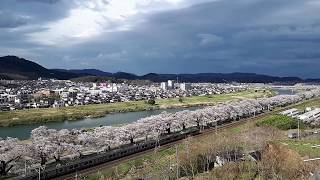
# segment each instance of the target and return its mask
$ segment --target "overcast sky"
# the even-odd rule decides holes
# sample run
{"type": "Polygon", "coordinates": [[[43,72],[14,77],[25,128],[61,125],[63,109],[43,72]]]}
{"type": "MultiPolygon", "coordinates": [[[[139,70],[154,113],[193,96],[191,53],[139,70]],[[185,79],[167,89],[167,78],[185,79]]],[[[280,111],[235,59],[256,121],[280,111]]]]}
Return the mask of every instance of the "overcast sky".
{"type": "Polygon", "coordinates": [[[306,77],[311,78],[320,77],[320,0],[0,0],[0,55],[15,55],[29,59],[49,68],[64,68],[68,69],[83,68],[96,68],[110,72],[124,71],[140,74],[152,72],[161,73],[234,72],[253,72],[273,75],[306,77]]]}

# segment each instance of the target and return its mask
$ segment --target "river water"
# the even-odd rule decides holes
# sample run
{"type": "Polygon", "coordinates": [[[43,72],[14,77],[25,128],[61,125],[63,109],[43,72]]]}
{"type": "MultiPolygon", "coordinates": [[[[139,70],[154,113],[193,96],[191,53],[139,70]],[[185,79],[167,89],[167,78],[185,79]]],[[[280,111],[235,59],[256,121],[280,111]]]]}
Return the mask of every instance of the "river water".
{"type": "MultiPolygon", "coordinates": [[[[119,113],[111,114],[106,115],[105,117],[92,119],[86,119],[74,121],[53,122],[45,124],[48,128],[53,129],[75,129],[88,128],[97,127],[103,125],[103,126],[125,124],[134,122],[141,118],[148,117],[148,116],[157,115],[165,111],[171,113],[184,110],[195,110],[200,108],[198,107],[191,107],[189,108],[180,108],[161,110],[144,111],[136,112],[119,113]]],[[[0,127],[0,137],[4,138],[7,137],[13,137],[18,138],[22,140],[30,138],[30,132],[34,129],[44,124],[34,124],[30,125],[22,125],[11,127],[0,127]]]]}
{"type": "MultiPolygon", "coordinates": [[[[137,121],[138,119],[154,115],[157,115],[164,111],[169,112],[175,112],[185,110],[195,110],[200,108],[198,107],[193,107],[189,108],[179,108],[163,110],[157,110],[147,111],[133,112],[121,113],[109,114],[105,117],[93,119],[86,119],[74,121],[53,122],[45,124],[48,128],[57,129],[75,129],[88,128],[97,127],[102,125],[104,126],[108,126],[131,123],[137,121]]],[[[33,124],[31,125],[22,125],[11,127],[0,127],[0,137],[4,138],[7,137],[13,137],[18,138],[22,140],[30,138],[30,132],[34,129],[44,124],[33,124]]],[[[292,94],[292,91],[287,89],[275,89],[279,95],[287,94],[292,94]]]]}
{"type": "Polygon", "coordinates": [[[290,89],[278,88],[274,88],[273,90],[277,92],[278,95],[291,95],[296,93],[290,89]]]}

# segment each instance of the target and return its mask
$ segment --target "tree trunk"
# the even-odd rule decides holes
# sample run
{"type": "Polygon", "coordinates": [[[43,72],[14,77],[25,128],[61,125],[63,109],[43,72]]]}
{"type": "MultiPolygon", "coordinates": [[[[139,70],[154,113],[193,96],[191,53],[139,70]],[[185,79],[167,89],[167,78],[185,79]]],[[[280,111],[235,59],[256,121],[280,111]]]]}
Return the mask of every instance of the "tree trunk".
{"type": "Polygon", "coordinates": [[[0,174],[1,176],[5,176],[6,174],[6,167],[7,165],[5,161],[0,161],[0,174]]]}
{"type": "Polygon", "coordinates": [[[46,157],[43,155],[41,155],[40,159],[41,157],[41,165],[45,165],[46,163],[46,157]]]}
{"type": "Polygon", "coordinates": [[[171,134],[171,129],[169,128],[167,128],[167,133],[170,134],[171,134]]]}
{"type": "Polygon", "coordinates": [[[13,165],[12,165],[8,168],[7,168],[9,163],[10,163],[20,158],[20,156],[16,157],[6,162],[4,161],[0,161],[0,176],[4,176],[8,174],[8,173],[13,167],[13,165]]]}
{"type": "Polygon", "coordinates": [[[61,160],[60,156],[59,155],[57,156],[53,156],[56,162],[60,162],[61,160]]]}

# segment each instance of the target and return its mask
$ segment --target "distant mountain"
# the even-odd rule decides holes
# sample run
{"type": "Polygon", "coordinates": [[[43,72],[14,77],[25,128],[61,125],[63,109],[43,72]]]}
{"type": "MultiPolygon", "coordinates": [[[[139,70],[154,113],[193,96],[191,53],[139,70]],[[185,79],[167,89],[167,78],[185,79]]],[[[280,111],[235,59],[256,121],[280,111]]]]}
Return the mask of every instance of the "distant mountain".
{"type": "Polygon", "coordinates": [[[112,77],[115,77],[117,79],[123,79],[134,80],[141,79],[141,77],[131,73],[122,72],[118,72],[113,74],[112,73],[112,77]]]}
{"type": "Polygon", "coordinates": [[[60,72],[53,70],[49,70],[38,64],[28,60],[14,56],[3,56],[5,57],[0,57],[0,78],[7,79],[38,79],[39,77],[46,78],[67,79],[78,77],[78,75],[72,73],[64,72],[60,72]]]}
{"type": "Polygon", "coordinates": [[[277,77],[257,74],[251,73],[225,73],[227,74],[219,73],[210,73],[188,74],[159,74],[152,73],[142,76],[142,78],[158,82],[165,81],[170,80],[168,79],[177,80],[183,82],[213,82],[217,83],[234,82],[244,82],[257,83],[257,82],[261,83],[282,82],[299,82],[303,81],[302,79],[295,77],[277,77]]]}
{"type": "Polygon", "coordinates": [[[305,82],[309,82],[310,83],[315,82],[320,83],[320,79],[306,79],[305,82]]]}
{"type": "Polygon", "coordinates": [[[112,76],[112,73],[106,72],[100,70],[94,69],[72,69],[68,70],[62,69],[53,69],[53,70],[62,72],[66,72],[76,74],[83,75],[100,76],[112,76]]]}
{"type": "Polygon", "coordinates": [[[53,70],[61,72],[65,72],[72,73],[76,74],[80,76],[91,77],[92,79],[92,75],[93,76],[110,77],[118,79],[122,79],[135,80],[140,78],[140,77],[134,74],[123,72],[112,73],[106,72],[100,70],[94,69],[73,69],[69,70],[61,69],[53,69],[53,70]]]}
{"type": "Polygon", "coordinates": [[[140,76],[130,73],[123,72],[111,73],[95,69],[73,69],[69,70],[61,69],[47,69],[38,64],[28,60],[14,56],[6,56],[4,57],[0,57],[0,79],[37,79],[40,77],[45,78],[68,79],[84,80],[87,81],[93,80],[98,81],[110,79],[110,80],[115,81],[123,79],[130,80],[148,80],[156,82],[160,82],[170,80],[174,80],[178,79],[180,83],[181,82],[208,82],[217,83],[232,82],[236,82],[263,83],[271,83],[275,82],[286,83],[313,82],[320,82],[320,79],[309,79],[305,80],[297,77],[281,77],[264,75],[252,73],[209,73],[187,74],[163,74],[151,73],[144,75],[140,76]],[[100,78],[94,78],[96,77],[102,77],[100,78]]]}
{"type": "Polygon", "coordinates": [[[78,82],[97,82],[95,83],[110,81],[114,83],[122,83],[123,81],[118,80],[112,77],[102,76],[92,76],[88,75],[90,76],[84,76],[76,78],[70,79],[71,81],[78,82]]]}

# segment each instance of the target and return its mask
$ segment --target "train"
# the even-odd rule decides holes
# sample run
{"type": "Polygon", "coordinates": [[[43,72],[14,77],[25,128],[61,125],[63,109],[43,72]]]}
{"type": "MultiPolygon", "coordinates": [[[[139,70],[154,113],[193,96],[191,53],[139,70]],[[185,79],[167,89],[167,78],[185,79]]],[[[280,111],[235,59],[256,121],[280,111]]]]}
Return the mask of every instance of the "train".
{"type": "MultiPolygon", "coordinates": [[[[180,131],[167,134],[162,134],[157,140],[155,139],[145,140],[137,142],[131,144],[123,145],[117,148],[108,151],[98,152],[94,152],[84,155],[79,158],[72,160],[67,160],[66,163],[52,163],[47,166],[44,170],[41,170],[40,179],[52,179],[77,172],[82,170],[106,163],[135,154],[141,152],[155,148],[155,147],[164,145],[184,139],[190,136],[201,134],[201,128],[197,126],[184,129],[180,131]]],[[[215,124],[209,124],[202,129],[208,129],[235,121],[253,116],[249,114],[242,114],[244,115],[235,119],[230,119],[223,121],[219,121],[215,124]]],[[[10,180],[39,180],[39,173],[35,171],[16,177],[10,178],[10,180]]],[[[256,112],[256,115],[263,113],[263,110],[256,112]]]]}
{"type": "MultiPolygon", "coordinates": [[[[83,155],[79,158],[72,160],[67,160],[63,162],[57,162],[48,164],[44,170],[41,170],[40,179],[52,179],[77,172],[82,170],[106,163],[135,154],[141,152],[155,148],[155,147],[164,145],[184,139],[190,136],[201,134],[201,129],[209,129],[225,124],[254,116],[250,114],[243,114],[242,116],[234,119],[230,119],[209,124],[200,128],[200,126],[192,127],[184,129],[180,131],[167,134],[162,134],[157,140],[155,139],[144,140],[140,141],[130,144],[123,145],[115,149],[99,152],[92,152],[88,154],[83,155]]],[[[23,175],[11,178],[11,180],[39,180],[39,173],[35,171],[23,175]]],[[[263,113],[263,109],[254,113],[257,115],[263,113]]]]}
{"type": "MultiPolygon", "coordinates": [[[[51,165],[46,169],[41,171],[40,179],[51,179],[59,177],[65,175],[77,172],[85,169],[109,162],[128,156],[141,152],[155,148],[155,147],[164,145],[184,139],[190,136],[194,136],[200,134],[200,129],[196,127],[193,127],[177,132],[161,136],[158,140],[152,139],[146,141],[142,141],[132,144],[124,146],[108,151],[90,154],[82,156],[82,157],[69,162],[63,165],[51,165]]],[[[26,174],[12,178],[10,179],[15,180],[39,180],[39,173],[35,172],[26,174]]]]}

